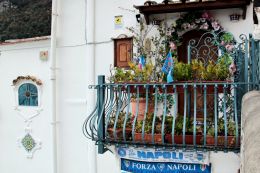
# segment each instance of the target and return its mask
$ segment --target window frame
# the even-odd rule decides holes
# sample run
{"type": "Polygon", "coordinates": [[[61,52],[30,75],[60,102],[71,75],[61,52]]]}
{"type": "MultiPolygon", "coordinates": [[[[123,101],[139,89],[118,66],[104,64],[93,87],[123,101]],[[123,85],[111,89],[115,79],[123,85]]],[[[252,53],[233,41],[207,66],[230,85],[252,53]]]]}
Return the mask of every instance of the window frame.
{"type": "Polygon", "coordinates": [[[22,80],[22,81],[15,85],[14,91],[15,93],[15,103],[16,107],[20,109],[20,108],[27,109],[40,109],[41,107],[42,102],[41,104],[42,87],[38,85],[36,84],[38,83],[31,81],[33,80],[22,80]],[[23,85],[26,84],[30,84],[34,85],[37,89],[38,95],[37,93],[38,99],[38,105],[34,106],[29,105],[31,106],[20,105],[19,102],[19,88],[23,85]]]}

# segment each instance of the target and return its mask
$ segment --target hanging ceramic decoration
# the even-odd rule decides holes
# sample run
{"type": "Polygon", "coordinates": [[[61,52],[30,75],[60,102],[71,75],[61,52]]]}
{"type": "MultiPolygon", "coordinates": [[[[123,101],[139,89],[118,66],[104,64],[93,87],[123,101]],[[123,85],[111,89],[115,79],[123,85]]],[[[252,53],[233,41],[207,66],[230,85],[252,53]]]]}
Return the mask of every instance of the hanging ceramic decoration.
{"type": "Polygon", "coordinates": [[[26,151],[27,157],[28,158],[32,158],[34,153],[35,153],[36,150],[41,149],[41,146],[42,144],[40,140],[33,137],[31,128],[30,127],[26,127],[25,132],[18,140],[18,144],[20,148],[24,149],[25,153],[26,151]]]}

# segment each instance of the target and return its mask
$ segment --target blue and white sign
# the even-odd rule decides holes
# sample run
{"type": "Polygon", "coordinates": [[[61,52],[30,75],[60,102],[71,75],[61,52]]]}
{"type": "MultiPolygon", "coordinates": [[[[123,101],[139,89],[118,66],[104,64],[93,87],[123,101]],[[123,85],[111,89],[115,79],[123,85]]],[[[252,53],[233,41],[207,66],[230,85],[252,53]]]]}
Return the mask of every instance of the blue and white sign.
{"type": "Polygon", "coordinates": [[[130,160],[125,159],[121,159],[121,167],[122,173],[211,173],[211,165],[192,164],[186,163],[181,163],[161,162],[145,162],[130,160]]]}
{"type": "Polygon", "coordinates": [[[148,162],[167,162],[184,163],[201,164],[205,165],[209,165],[209,153],[207,152],[202,152],[174,150],[174,151],[165,149],[161,150],[149,148],[133,148],[129,147],[131,148],[116,148],[116,150],[118,157],[125,159],[148,162]]]}

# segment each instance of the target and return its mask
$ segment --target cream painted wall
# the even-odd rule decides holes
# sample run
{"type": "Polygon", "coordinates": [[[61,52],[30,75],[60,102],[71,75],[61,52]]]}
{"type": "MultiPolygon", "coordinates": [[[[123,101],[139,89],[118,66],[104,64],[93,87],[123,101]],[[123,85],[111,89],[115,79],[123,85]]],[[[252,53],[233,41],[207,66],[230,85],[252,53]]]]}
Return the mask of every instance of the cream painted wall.
{"type": "Polygon", "coordinates": [[[38,172],[42,173],[51,172],[52,168],[51,149],[52,151],[51,134],[51,117],[50,102],[49,100],[50,96],[49,61],[45,62],[42,62],[39,57],[40,51],[44,51],[49,50],[49,46],[50,40],[47,41],[43,41],[27,43],[23,43],[6,46],[0,46],[1,55],[0,56],[0,98],[0,148],[0,173],[16,173],[27,172],[29,173],[38,172]],[[12,81],[18,77],[18,76],[31,75],[38,77],[43,83],[42,92],[42,98],[43,110],[38,117],[35,117],[32,122],[32,131],[33,137],[40,139],[42,142],[42,148],[35,152],[33,159],[27,159],[26,151],[22,148],[18,147],[18,140],[24,133],[25,124],[24,121],[18,113],[14,110],[15,104],[14,89],[13,91],[12,81]]]}

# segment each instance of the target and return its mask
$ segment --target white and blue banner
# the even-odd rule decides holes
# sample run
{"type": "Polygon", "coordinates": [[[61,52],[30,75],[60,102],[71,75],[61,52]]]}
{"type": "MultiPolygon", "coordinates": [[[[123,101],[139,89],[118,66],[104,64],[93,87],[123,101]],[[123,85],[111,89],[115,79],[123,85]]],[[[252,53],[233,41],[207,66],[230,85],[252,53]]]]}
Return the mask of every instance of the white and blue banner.
{"type": "Polygon", "coordinates": [[[173,150],[175,151],[165,149],[161,150],[150,148],[134,148],[132,147],[126,148],[118,147],[120,148],[116,148],[116,152],[119,158],[146,162],[166,162],[183,163],[187,163],[205,165],[209,165],[209,152],[189,151],[173,150]]]}
{"type": "Polygon", "coordinates": [[[192,164],[186,163],[163,162],[146,162],[130,160],[125,159],[121,159],[121,173],[211,173],[211,165],[192,164]]]}

